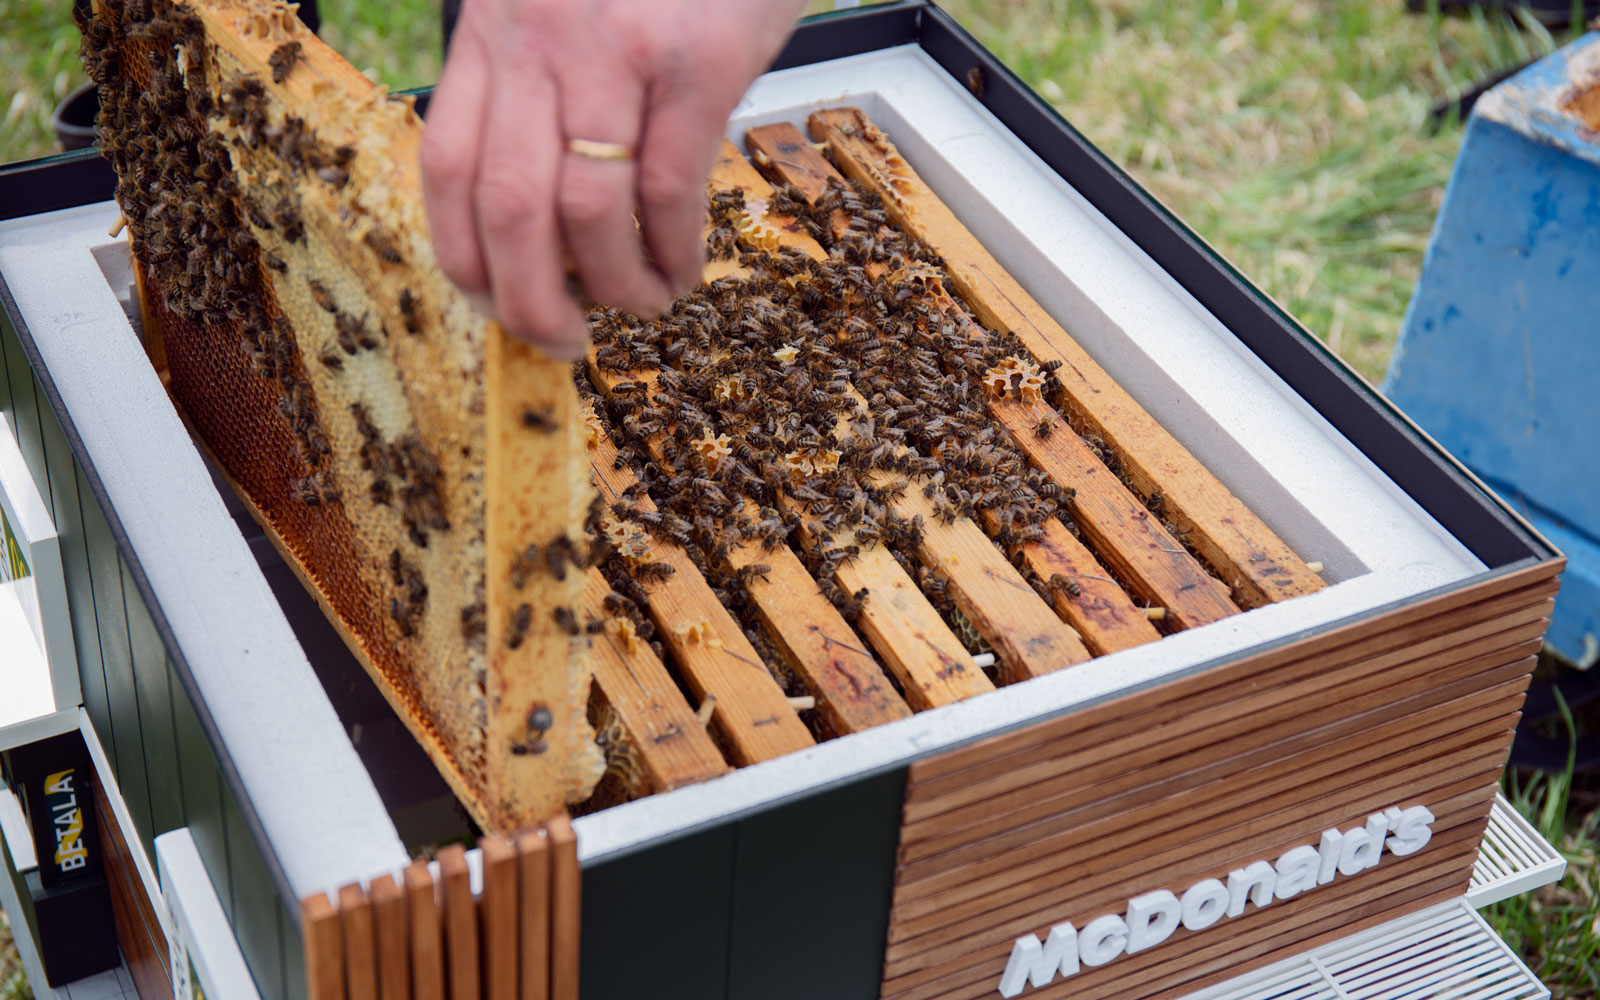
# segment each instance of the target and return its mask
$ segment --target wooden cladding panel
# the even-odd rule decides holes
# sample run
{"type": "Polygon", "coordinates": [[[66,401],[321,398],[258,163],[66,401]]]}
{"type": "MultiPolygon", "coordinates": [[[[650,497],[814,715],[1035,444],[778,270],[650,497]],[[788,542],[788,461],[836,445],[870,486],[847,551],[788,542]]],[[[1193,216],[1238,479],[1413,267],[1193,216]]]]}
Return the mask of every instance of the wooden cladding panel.
{"type": "Polygon", "coordinates": [[[1515,572],[1295,644],[1220,666],[911,765],[885,960],[883,995],[892,1000],[969,1000],[995,995],[1016,938],[1069,920],[1078,928],[1143,893],[1163,888],[1179,894],[1196,882],[1317,840],[1324,828],[1348,830],[1389,806],[1427,805],[1435,817],[1428,846],[1406,857],[1384,854],[1381,865],[1194,933],[1181,928],[1159,945],[1023,992],[1024,997],[1135,1000],[1173,997],[1311,946],[1326,936],[1389,919],[1465,889],[1551,604],[1559,562],[1515,572]]]}
{"type": "Polygon", "coordinates": [[[167,940],[134,862],[129,846],[111,808],[104,789],[97,778],[91,782],[96,822],[100,832],[105,878],[110,891],[114,924],[119,946],[141,1000],[155,1000],[172,995],[167,940]]]}
{"type": "Polygon", "coordinates": [[[456,844],[439,852],[436,875],[426,861],[414,862],[397,878],[383,874],[365,886],[355,882],[340,889],[335,900],[320,892],[301,901],[309,1000],[353,1000],[370,997],[386,1000],[443,1000],[448,997],[475,1000],[577,1000],[580,875],[574,831],[563,814],[542,826],[481,840],[482,892],[473,893],[464,849],[456,844]]]}

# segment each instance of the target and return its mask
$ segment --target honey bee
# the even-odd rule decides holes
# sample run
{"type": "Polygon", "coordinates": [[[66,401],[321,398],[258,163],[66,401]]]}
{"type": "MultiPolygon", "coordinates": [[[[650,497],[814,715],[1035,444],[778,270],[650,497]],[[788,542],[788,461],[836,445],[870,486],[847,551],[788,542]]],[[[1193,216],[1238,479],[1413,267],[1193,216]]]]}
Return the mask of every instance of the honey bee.
{"type": "Polygon", "coordinates": [[[270,54],[269,63],[274,84],[283,84],[300,56],[302,47],[301,43],[297,41],[291,41],[280,45],[270,54]]]}
{"type": "Polygon", "coordinates": [[[315,279],[309,279],[307,284],[315,303],[324,310],[330,313],[336,313],[338,309],[337,304],[324,285],[315,279]]]}
{"type": "Polygon", "coordinates": [[[582,631],[571,608],[564,606],[558,606],[553,609],[553,617],[559,627],[570,636],[582,635],[582,631]]]}
{"type": "Polygon", "coordinates": [[[508,648],[514,650],[519,648],[524,642],[532,622],[532,607],[527,603],[520,603],[511,614],[505,641],[508,648]]]}

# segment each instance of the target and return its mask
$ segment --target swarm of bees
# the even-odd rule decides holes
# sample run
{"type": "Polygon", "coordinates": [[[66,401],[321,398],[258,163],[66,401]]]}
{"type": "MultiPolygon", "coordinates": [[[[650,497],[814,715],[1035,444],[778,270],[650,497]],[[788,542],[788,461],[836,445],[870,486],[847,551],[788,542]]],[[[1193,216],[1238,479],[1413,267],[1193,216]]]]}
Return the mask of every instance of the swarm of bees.
{"type": "MultiPolygon", "coordinates": [[[[1035,540],[1048,517],[1070,521],[1068,496],[1031,466],[986,413],[985,373],[998,369],[1034,394],[1054,376],[1019,360],[1027,354],[1010,334],[973,338],[969,321],[944,312],[929,276],[944,264],[928,247],[890,228],[878,198],[837,182],[815,207],[787,185],[778,187],[767,206],[795,216],[830,252],[821,262],[795,250],[754,248],[740,236],[747,208],[739,190],[718,191],[711,199],[708,250],[712,259],[735,257],[745,273],[718,280],[680,299],[665,317],[648,323],[612,309],[590,312],[598,368],[621,376],[605,399],[580,375],[580,388],[608,418],[623,462],[631,463],[657,509],[645,510],[626,495],[612,512],[683,546],[709,578],[731,547],[753,539],[769,550],[788,543],[802,525],[817,541],[807,549],[811,571],[828,597],[853,621],[867,595],[847,593],[833,581],[834,571],[871,543],[883,542],[912,567],[923,521],[898,515],[892,501],[914,487],[930,498],[937,516],[948,520],[990,511],[1012,541],[1035,540]],[[840,209],[851,221],[842,238],[834,239],[830,216],[840,209]],[[915,260],[886,270],[873,278],[869,264],[915,260]],[[665,462],[642,460],[654,438],[665,462]],[[631,376],[651,372],[653,385],[631,376]]],[[[740,611],[743,591],[722,581],[718,596],[740,611]]],[[[641,568],[617,568],[637,580],[641,568]]]]}

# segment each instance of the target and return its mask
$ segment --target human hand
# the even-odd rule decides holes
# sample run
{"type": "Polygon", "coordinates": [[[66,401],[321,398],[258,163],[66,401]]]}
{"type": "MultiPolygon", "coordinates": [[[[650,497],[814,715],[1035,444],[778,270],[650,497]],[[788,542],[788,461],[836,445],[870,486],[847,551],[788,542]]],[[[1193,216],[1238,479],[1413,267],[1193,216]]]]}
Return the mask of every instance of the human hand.
{"type": "Polygon", "coordinates": [[[705,183],[727,118],[751,80],[768,65],[792,27],[803,0],[465,0],[439,83],[431,100],[421,153],[424,193],[438,263],[447,276],[501,321],[508,331],[561,357],[578,358],[588,340],[584,316],[567,289],[568,262],[589,299],[644,316],[656,314],[697,284],[704,260],[705,183]],[[569,139],[636,148],[634,159],[595,159],[570,151],[569,139]]]}

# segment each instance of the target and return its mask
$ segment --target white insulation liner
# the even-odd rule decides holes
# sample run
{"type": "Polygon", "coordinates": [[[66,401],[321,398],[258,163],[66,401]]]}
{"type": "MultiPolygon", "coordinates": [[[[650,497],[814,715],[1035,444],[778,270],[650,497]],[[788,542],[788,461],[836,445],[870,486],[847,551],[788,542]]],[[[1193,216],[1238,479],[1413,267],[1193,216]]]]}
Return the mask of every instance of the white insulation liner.
{"type": "MultiPolygon", "coordinates": [[[[581,858],[593,863],[987,735],[1167,680],[1199,666],[1470,577],[1485,567],[1235,339],[1227,330],[914,46],[769,74],[753,85],[729,125],[728,136],[741,144],[745,128],[782,119],[800,124],[818,106],[862,106],[1005,267],[1163,424],[1305,559],[1324,562],[1330,587],[1315,595],[1260,609],[726,775],[712,781],[629,803],[577,820],[581,858]]],[[[91,254],[118,212],[107,203],[0,224],[0,264],[21,307],[297,893],[324,889],[405,863],[391,824],[186,433],[146,361],[135,335],[91,254]]]]}

